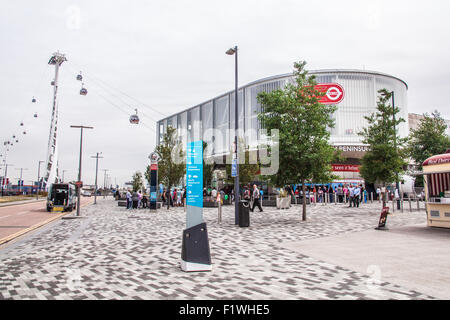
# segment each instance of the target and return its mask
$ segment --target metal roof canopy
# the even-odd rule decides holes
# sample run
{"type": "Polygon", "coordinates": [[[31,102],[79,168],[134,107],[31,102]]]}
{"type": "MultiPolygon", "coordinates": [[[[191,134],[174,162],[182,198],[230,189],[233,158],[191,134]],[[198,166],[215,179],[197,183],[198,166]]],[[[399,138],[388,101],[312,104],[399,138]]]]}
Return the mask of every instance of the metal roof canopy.
{"type": "Polygon", "coordinates": [[[438,171],[426,172],[422,172],[410,173],[409,175],[413,176],[426,175],[437,174],[446,173],[450,173],[450,170],[446,170],[442,171],[438,171]]]}

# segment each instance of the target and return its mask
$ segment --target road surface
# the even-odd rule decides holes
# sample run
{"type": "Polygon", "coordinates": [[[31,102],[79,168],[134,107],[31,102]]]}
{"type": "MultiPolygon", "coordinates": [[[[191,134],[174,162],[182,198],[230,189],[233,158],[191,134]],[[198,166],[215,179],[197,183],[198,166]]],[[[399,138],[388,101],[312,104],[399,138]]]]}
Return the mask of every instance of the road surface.
{"type": "MultiPolygon", "coordinates": [[[[8,206],[4,207],[0,207],[0,244],[7,242],[25,233],[59,218],[68,213],[69,212],[61,213],[46,212],[46,200],[42,201],[38,201],[30,203],[8,206]]],[[[81,197],[81,203],[82,207],[93,202],[94,197],[81,197]]]]}

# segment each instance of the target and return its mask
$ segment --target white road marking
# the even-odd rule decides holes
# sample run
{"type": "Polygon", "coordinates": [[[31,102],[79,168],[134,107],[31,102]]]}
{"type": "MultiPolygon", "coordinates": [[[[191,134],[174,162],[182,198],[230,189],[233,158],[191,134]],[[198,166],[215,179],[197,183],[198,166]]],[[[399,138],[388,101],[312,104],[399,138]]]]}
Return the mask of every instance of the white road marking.
{"type": "Polygon", "coordinates": [[[29,211],[23,211],[16,214],[17,215],[21,215],[31,212],[29,211]]]}
{"type": "Polygon", "coordinates": [[[8,215],[0,217],[0,219],[6,218],[12,215],[8,215]]]}

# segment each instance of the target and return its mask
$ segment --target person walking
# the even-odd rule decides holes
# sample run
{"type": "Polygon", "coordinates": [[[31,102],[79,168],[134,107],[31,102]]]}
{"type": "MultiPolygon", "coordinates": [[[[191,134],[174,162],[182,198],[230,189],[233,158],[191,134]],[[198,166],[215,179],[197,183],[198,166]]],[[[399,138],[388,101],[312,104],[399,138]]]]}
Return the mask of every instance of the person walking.
{"type": "Polygon", "coordinates": [[[261,213],[263,210],[260,203],[260,192],[255,183],[253,186],[253,192],[252,196],[253,200],[253,204],[251,210],[251,212],[253,212],[255,208],[255,206],[259,206],[258,207],[261,213]]]}

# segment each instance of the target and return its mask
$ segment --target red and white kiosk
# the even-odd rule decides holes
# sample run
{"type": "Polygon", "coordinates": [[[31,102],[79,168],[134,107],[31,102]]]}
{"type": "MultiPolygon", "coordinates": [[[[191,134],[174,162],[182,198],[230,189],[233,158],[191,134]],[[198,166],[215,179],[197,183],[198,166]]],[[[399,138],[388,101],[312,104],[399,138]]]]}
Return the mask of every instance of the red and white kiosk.
{"type": "Polygon", "coordinates": [[[422,165],[425,185],[426,206],[427,216],[427,225],[433,227],[450,228],[450,150],[449,148],[445,154],[436,155],[425,160],[422,165]]]}

